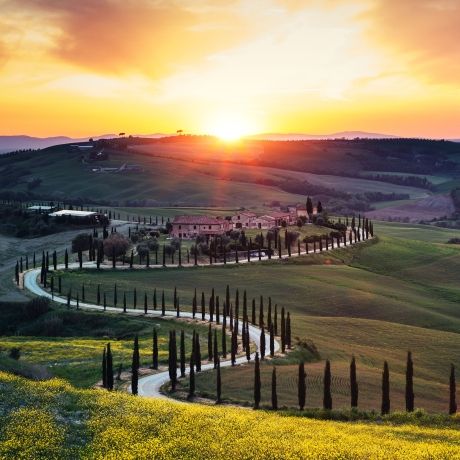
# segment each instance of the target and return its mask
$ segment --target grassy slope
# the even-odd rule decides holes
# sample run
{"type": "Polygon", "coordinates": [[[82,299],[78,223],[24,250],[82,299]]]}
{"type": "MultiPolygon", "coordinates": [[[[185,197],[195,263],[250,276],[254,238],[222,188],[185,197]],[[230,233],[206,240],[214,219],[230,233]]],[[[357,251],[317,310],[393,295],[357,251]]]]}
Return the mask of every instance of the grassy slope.
{"type": "MultiPolygon", "coordinates": [[[[282,202],[305,202],[305,196],[288,193],[276,188],[253,183],[256,181],[268,179],[285,180],[298,179],[307,180],[313,184],[353,193],[372,191],[408,193],[414,198],[426,195],[426,191],[420,189],[389,184],[382,182],[335,176],[318,175],[263,167],[209,162],[201,163],[165,158],[156,158],[131,152],[111,153],[110,161],[104,162],[103,166],[119,166],[125,162],[141,164],[145,168],[145,172],[140,174],[110,174],[98,175],[90,172],[90,165],[81,164],[79,153],[70,153],[61,148],[54,148],[35,153],[33,157],[19,163],[22,167],[31,171],[31,175],[44,179],[37,192],[59,194],[105,200],[150,199],[165,204],[181,203],[185,205],[216,205],[220,206],[241,205],[243,196],[245,206],[258,206],[276,199],[282,202]]],[[[14,189],[25,190],[27,185],[19,183],[14,189]]]]}
{"type": "Polygon", "coordinates": [[[253,412],[237,408],[203,407],[132,397],[128,395],[91,390],[77,390],[60,381],[34,383],[0,373],[0,385],[3,390],[0,397],[0,457],[5,458],[68,458],[118,458],[205,459],[244,458],[259,459],[306,458],[351,459],[386,458],[402,459],[421,458],[459,458],[460,438],[458,430],[446,427],[409,425],[397,426],[391,424],[357,423],[351,424],[285,417],[264,412],[253,412]]]}
{"type": "MultiPolygon", "coordinates": [[[[213,286],[222,299],[227,283],[234,289],[247,290],[249,299],[271,296],[274,303],[287,308],[292,314],[293,335],[312,340],[317,346],[323,358],[332,358],[335,378],[334,397],[337,405],[348,405],[348,362],[351,355],[356,354],[360,371],[362,407],[378,408],[381,367],[384,359],[389,359],[392,376],[393,406],[401,409],[403,400],[405,352],[409,349],[413,350],[416,363],[416,382],[417,404],[431,410],[446,411],[448,366],[452,362],[458,365],[460,321],[458,306],[460,294],[456,281],[459,274],[459,247],[432,242],[445,241],[446,230],[417,225],[412,233],[399,224],[378,224],[380,234],[378,243],[345,250],[336,250],[331,254],[248,266],[157,270],[132,272],[76,273],[69,275],[64,284],[72,281],[76,290],[84,281],[88,292],[99,282],[110,292],[116,280],[120,290],[131,290],[135,285],[139,292],[165,289],[167,302],[171,303],[173,288],[177,286],[182,305],[190,305],[194,287],[209,294],[213,286]],[[415,239],[406,239],[413,234],[415,239]]],[[[223,371],[224,395],[231,399],[252,400],[252,376],[250,368],[223,371]]],[[[280,404],[293,405],[296,400],[296,391],[294,383],[295,367],[283,366],[280,370],[280,380],[288,383],[280,400],[280,404]]],[[[321,405],[320,379],[323,363],[311,364],[312,379],[317,382],[312,388],[310,404],[321,405]]],[[[205,392],[214,390],[213,378],[199,377],[199,384],[205,392]]],[[[265,376],[269,378],[268,367],[265,376]]]]}

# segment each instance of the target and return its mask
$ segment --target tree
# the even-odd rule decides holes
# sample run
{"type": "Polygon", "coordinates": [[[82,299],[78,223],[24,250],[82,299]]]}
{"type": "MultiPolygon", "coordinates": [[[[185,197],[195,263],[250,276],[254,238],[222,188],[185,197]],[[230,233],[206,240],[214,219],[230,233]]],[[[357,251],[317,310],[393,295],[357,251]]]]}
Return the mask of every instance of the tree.
{"type": "Polygon", "coordinates": [[[138,395],[138,389],[139,369],[140,365],[139,350],[138,336],[136,335],[134,339],[134,343],[132,361],[132,365],[131,372],[132,370],[131,383],[131,390],[133,395],[138,395]]]}
{"type": "Polygon", "coordinates": [[[278,409],[277,388],[277,382],[276,367],[273,367],[272,373],[271,388],[271,397],[272,407],[273,411],[278,409]]]}
{"type": "Polygon", "coordinates": [[[308,195],[306,203],[306,208],[308,216],[311,218],[311,216],[313,213],[313,206],[311,198],[308,195]]]}
{"type": "Polygon", "coordinates": [[[227,351],[226,344],[226,324],[224,320],[222,323],[222,356],[225,360],[226,358],[227,351]]]}
{"type": "Polygon", "coordinates": [[[215,328],[214,332],[213,349],[214,367],[214,369],[216,369],[219,361],[218,350],[218,346],[217,331],[215,328]]]}
{"type": "Polygon", "coordinates": [[[290,351],[292,345],[291,336],[291,330],[290,313],[288,312],[287,314],[285,330],[285,335],[286,335],[285,339],[287,347],[290,351]]]}
{"type": "Polygon", "coordinates": [[[286,336],[285,325],[286,327],[285,318],[285,311],[284,307],[282,307],[281,314],[281,343],[282,353],[285,353],[286,343],[286,336]]]}
{"type": "Polygon", "coordinates": [[[194,360],[196,367],[196,371],[199,372],[201,371],[201,355],[200,344],[199,335],[197,332],[195,335],[195,355],[194,360]]]}
{"type": "Polygon", "coordinates": [[[236,363],[237,343],[237,334],[234,328],[231,335],[231,364],[233,367],[236,363]]]}
{"type": "Polygon", "coordinates": [[[254,409],[259,409],[260,402],[261,398],[261,385],[260,368],[259,355],[257,351],[255,357],[254,379],[254,409]]]}
{"type": "Polygon", "coordinates": [[[390,388],[389,373],[389,369],[387,361],[384,362],[384,367],[382,375],[382,395],[381,414],[384,415],[388,414],[390,411],[390,388]]]}
{"type": "Polygon", "coordinates": [[[103,388],[107,388],[107,366],[106,351],[106,347],[104,347],[102,361],[102,384],[103,388]]]}
{"type": "Polygon", "coordinates": [[[300,362],[302,363],[299,363],[298,372],[298,400],[299,408],[302,412],[305,406],[306,396],[306,376],[305,371],[304,362],[300,362]]]}
{"type": "Polygon", "coordinates": [[[180,341],[180,364],[181,378],[185,377],[186,360],[185,353],[185,339],[184,330],[181,330],[180,341]]]}
{"type": "Polygon", "coordinates": [[[216,368],[217,372],[216,379],[216,403],[221,403],[221,388],[222,384],[221,379],[220,360],[217,356],[216,368]]]}
{"type": "Polygon", "coordinates": [[[165,316],[165,294],[163,289],[162,294],[161,302],[162,306],[162,311],[161,315],[164,316],[165,316]]]}
{"type": "Polygon", "coordinates": [[[456,396],[456,387],[455,368],[453,364],[451,364],[451,369],[449,383],[449,391],[450,395],[449,402],[449,413],[450,415],[454,415],[457,411],[456,396]]]}
{"type": "Polygon", "coordinates": [[[129,246],[129,241],[126,237],[121,234],[117,233],[112,233],[108,238],[104,240],[103,244],[103,248],[104,254],[108,257],[119,257],[125,254],[129,246]]]}
{"type": "Polygon", "coordinates": [[[170,331],[169,338],[169,354],[168,365],[172,391],[176,391],[177,377],[177,352],[176,335],[174,330],[170,331]]]}
{"type": "MultiPolygon", "coordinates": [[[[68,267],[69,261],[68,251],[66,248],[65,253],[64,260],[65,268],[67,271],[68,267]]],[[[35,266],[35,252],[34,254],[34,268],[35,266]]]]}
{"type": "Polygon", "coordinates": [[[190,358],[190,365],[189,384],[189,388],[188,399],[192,399],[195,395],[195,377],[194,356],[194,351],[192,351],[190,358]]]}
{"type": "Polygon", "coordinates": [[[270,336],[270,356],[274,358],[275,348],[274,333],[274,329],[273,324],[270,324],[269,330],[270,336]]]}
{"type": "Polygon", "coordinates": [[[353,408],[357,408],[358,406],[358,386],[356,372],[356,365],[355,358],[353,355],[350,365],[350,381],[351,403],[351,407],[353,408]]]}
{"type": "Polygon", "coordinates": [[[71,249],[72,253],[78,253],[80,250],[81,252],[88,251],[90,248],[90,239],[91,235],[85,233],[81,233],[76,236],[72,239],[71,245],[71,249]]]}
{"type": "Polygon", "coordinates": [[[265,354],[266,345],[265,340],[265,331],[263,326],[261,327],[260,340],[260,354],[261,360],[264,360],[265,354]]]}
{"type": "Polygon", "coordinates": [[[112,391],[113,387],[113,362],[111,350],[110,343],[108,343],[106,349],[106,369],[107,389],[112,391]]]}
{"type": "Polygon", "coordinates": [[[152,354],[152,368],[155,370],[159,369],[158,368],[158,341],[156,328],[154,328],[153,331],[153,335],[152,354]]]}
{"type": "Polygon", "coordinates": [[[331,373],[330,364],[329,360],[326,360],[323,383],[324,385],[323,404],[323,408],[327,410],[331,410],[332,408],[331,384],[331,373]]]}
{"type": "Polygon", "coordinates": [[[411,353],[409,350],[407,354],[406,378],[405,401],[406,399],[406,411],[411,412],[414,410],[414,402],[413,379],[413,365],[411,353]]]}

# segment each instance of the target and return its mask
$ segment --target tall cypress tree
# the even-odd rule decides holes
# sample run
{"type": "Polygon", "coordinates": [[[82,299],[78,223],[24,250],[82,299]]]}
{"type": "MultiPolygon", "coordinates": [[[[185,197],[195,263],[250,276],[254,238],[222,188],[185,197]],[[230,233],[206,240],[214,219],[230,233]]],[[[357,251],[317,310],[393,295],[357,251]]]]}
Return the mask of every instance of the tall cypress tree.
{"type": "Polygon", "coordinates": [[[96,302],[97,300],[97,305],[100,305],[101,301],[101,295],[100,288],[100,284],[98,284],[97,287],[97,297],[96,302]]]}
{"type": "Polygon", "coordinates": [[[223,320],[222,325],[222,356],[225,360],[226,358],[227,351],[226,344],[226,324],[223,320]]]}
{"type": "Polygon", "coordinates": [[[186,364],[185,347],[185,336],[183,328],[181,331],[180,338],[180,374],[181,378],[185,377],[186,364]]]}
{"type": "Polygon", "coordinates": [[[272,371],[271,390],[271,394],[272,410],[276,410],[278,409],[277,388],[277,382],[276,367],[274,366],[272,371]]]}
{"type": "Polygon", "coordinates": [[[405,391],[406,407],[406,411],[411,412],[414,410],[414,402],[413,379],[413,367],[412,356],[410,351],[408,351],[407,355],[406,378],[406,387],[405,391]]]}
{"type": "Polygon", "coordinates": [[[201,371],[201,353],[200,344],[199,335],[200,334],[196,333],[195,338],[195,356],[194,360],[196,367],[196,371],[199,372],[201,371]]]}
{"type": "Polygon", "coordinates": [[[306,376],[305,371],[304,362],[300,362],[299,364],[298,371],[298,398],[299,410],[303,410],[305,406],[306,398],[306,376]]]}
{"type": "Polygon", "coordinates": [[[268,305],[267,322],[267,326],[269,330],[272,323],[272,300],[270,296],[269,296],[268,301],[268,305]]]}
{"type": "Polygon", "coordinates": [[[285,312],[284,307],[282,307],[281,314],[281,343],[282,353],[285,353],[286,346],[286,342],[285,325],[286,327],[285,320],[285,312]]]}
{"type": "Polygon", "coordinates": [[[113,361],[110,343],[107,344],[106,353],[106,369],[107,389],[112,391],[113,387],[113,361]]]}
{"type": "Polygon", "coordinates": [[[260,296],[259,313],[259,326],[262,327],[264,326],[264,309],[263,296],[260,296]]]}
{"type": "Polygon", "coordinates": [[[177,379],[177,351],[176,334],[174,330],[170,332],[169,355],[169,372],[171,383],[171,387],[172,391],[176,391],[177,379]]]}
{"type": "Polygon", "coordinates": [[[274,309],[273,326],[274,324],[274,335],[277,336],[278,334],[278,319],[277,304],[275,304],[274,309]]]}
{"type": "Polygon", "coordinates": [[[154,288],[153,299],[153,306],[154,310],[157,310],[157,292],[156,288],[154,288]]]}
{"type": "Polygon", "coordinates": [[[250,341],[249,328],[247,323],[246,325],[246,330],[245,332],[246,336],[245,341],[246,339],[246,357],[247,361],[250,361],[251,357],[250,348],[250,341]]]}
{"type": "Polygon", "coordinates": [[[221,398],[221,394],[222,386],[221,377],[220,360],[218,356],[216,361],[215,366],[217,372],[216,379],[216,403],[221,403],[222,399],[221,398]]]}
{"type": "Polygon", "coordinates": [[[219,296],[216,296],[215,303],[215,307],[216,323],[219,324],[220,324],[220,303],[219,296]]]}
{"type": "Polygon", "coordinates": [[[457,411],[456,394],[456,385],[455,368],[453,364],[451,364],[451,369],[449,381],[449,413],[450,415],[454,415],[457,411]]]}
{"type": "Polygon", "coordinates": [[[194,352],[192,351],[190,358],[190,365],[189,384],[189,388],[188,399],[192,399],[195,395],[195,375],[194,356],[194,352]]]}
{"type": "Polygon", "coordinates": [[[214,332],[213,349],[214,367],[215,370],[219,361],[218,350],[218,346],[217,331],[215,328],[214,332]]]}
{"type": "Polygon", "coordinates": [[[205,297],[204,292],[202,292],[201,303],[201,311],[202,321],[205,321],[206,308],[205,305],[205,297]]]}
{"type": "Polygon", "coordinates": [[[133,297],[133,306],[135,310],[137,307],[137,290],[138,289],[134,288],[133,297]]]}
{"type": "Polygon", "coordinates": [[[265,332],[264,327],[262,326],[260,334],[260,356],[261,360],[264,360],[266,347],[265,332]]]}
{"type": "Polygon", "coordinates": [[[260,368],[259,355],[257,351],[255,357],[254,378],[254,409],[259,409],[260,402],[261,398],[261,387],[260,368]]]}
{"type": "Polygon", "coordinates": [[[161,315],[164,316],[165,316],[165,295],[164,290],[162,290],[162,294],[161,303],[162,311],[161,315]]]}
{"type": "Polygon", "coordinates": [[[275,349],[274,330],[273,324],[270,324],[269,330],[270,338],[270,356],[273,357],[274,357],[275,349]]]}
{"type": "Polygon", "coordinates": [[[350,365],[350,383],[351,403],[351,407],[353,408],[357,408],[358,406],[358,391],[359,393],[358,387],[356,371],[356,365],[355,358],[353,355],[350,365]]]}
{"type": "Polygon", "coordinates": [[[197,290],[195,286],[193,301],[192,299],[192,315],[193,319],[195,318],[197,309],[197,290]]]}
{"type": "Polygon", "coordinates": [[[152,368],[155,370],[159,369],[158,368],[158,340],[156,328],[153,329],[153,334],[152,353],[152,368]]]}
{"type": "MultiPolygon", "coordinates": [[[[68,250],[66,248],[65,253],[64,260],[65,268],[67,271],[68,267],[69,259],[68,253],[68,250]]],[[[35,252],[34,254],[34,269],[35,267],[35,252]]]]}
{"type": "Polygon", "coordinates": [[[144,314],[147,314],[148,312],[148,303],[147,294],[148,293],[144,292],[144,314]]]}
{"type": "Polygon", "coordinates": [[[233,367],[236,363],[237,343],[237,335],[235,330],[232,331],[231,340],[231,364],[233,367]]]}
{"type": "Polygon", "coordinates": [[[139,369],[140,365],[139,350],[138,336],[136,335],[134,339],[134,343],[132,361],[132,365],[131,372],[132,370],[131,383],[131,387],[133,396],[138,394],[138,389],[139,369]]]}
{"type": "Polygon", "coordinates": [[[102,384],[103,388],[107,388],[107,366],[106,351],[106,347],[104,346],[102,361],[102,384]]]}
{"type": "Polygon", "coordinates": [[[213,359],[213,348],[212,333],[211,324],[209,324],[208,331],[208,338],[207,342],[208,350],[208,361],[212,361],[213,359]]]}
{"type": "Polygon", "coordinates": [[[326,360],[324,375],[324,379],[323,381],[324,385],[323,404],[323,408],[327,410],[331,410],[332,408],[331,384],[331,373],[330,364],[329,360],[326,360]]]}
{"type": "Polygon", "coordinates": [[[224,316],[228,316],[229,315],[230,301],[230,288],[228,284],[227,284],[226,288],[226,292],[225,307],[226,308],[225,311],[224,316]]]}
{"type": "Polygon", "coordinates": [[[126,313],[127,309],[127,303],[126,296],[126,292],[123,292],[123,312],[126,313]]]}
{"type": "Polygon", "coordinates": [[[389,373],[389,369],[387,361],[384,362],[384,367],[382,375],[382,395],[381,414],[384,415],[388,414],[390,411],[390,386],[389,373]]]}
{"type": "Polygon", "coordinates": [[[292,346],[291,335],[291,329],[290,314],[288,311],[287,315],[286,320],[285,332],[286,338],[285,337],[287,348],[290,350],[292,346]]]}

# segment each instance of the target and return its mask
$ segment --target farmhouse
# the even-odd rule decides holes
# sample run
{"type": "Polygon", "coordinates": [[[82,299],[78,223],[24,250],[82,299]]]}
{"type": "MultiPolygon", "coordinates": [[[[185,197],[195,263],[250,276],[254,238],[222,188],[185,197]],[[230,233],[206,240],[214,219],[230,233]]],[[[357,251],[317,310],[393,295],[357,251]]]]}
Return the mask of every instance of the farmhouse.
{"type": "Polygon", "coordinates": [[[233,216],[232,217],[232,222],[234,227],[237,228],[257,228],[257,224],[256,222],[257,216],[255,213],[248,211],[243,211],[233,216]]]}
{"type": "Polygon", "coordinates": [[[189,215],[187,216],[176,216],[172,223],[171,235],[174,237],[187,239],[196,237],[199,235],[211,236],[220,235],[231,229],[231,224],[228,220],[200,215],[196,216],[189,215]]]}
{"type": "Polygon", "coordinates": [[[49,217],[64,221],[77,223],[82,224],[101,225],[105,225],[108,223],[108,219],[106,215],[95,212],[78,210],[72,210],[64,209],[49,214],[49,217]]]}

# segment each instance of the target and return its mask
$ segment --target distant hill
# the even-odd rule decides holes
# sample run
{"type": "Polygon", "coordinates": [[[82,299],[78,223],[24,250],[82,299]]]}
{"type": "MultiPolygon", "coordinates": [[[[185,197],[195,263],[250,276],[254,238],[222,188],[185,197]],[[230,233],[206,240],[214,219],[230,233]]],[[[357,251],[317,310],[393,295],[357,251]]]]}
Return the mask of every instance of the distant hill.
{"type": "MultiPolygon", "coordinates": [[[[18,150],[37,149],[41,149],[56,145],[77,142],[87,142],[91,137],[95,140],[101,139],[118,137],[118,134],[103,134],[105,135],[91,136],[83,138],[74,138],[66,136],[58,136],[41,138],[24,135],[0,136],[0,154],[18,150]]],[[[142,135],[142,137],[163,137],[165,134],[155,133],[157,134],[142,135]]]]}
{"type": "Polygon", "coordinates": [[[247,137],[250,139],[282,141],[291,140],[312,140],[319,139],[317,140],[330,139],[353,139],[357,138],[376,139],[380,139],[397,138],[397,136],[387,134],[363,132],[364,131],[345,131],[328,134],[322,134],[288,133],[263,133],[247,137]]]}

